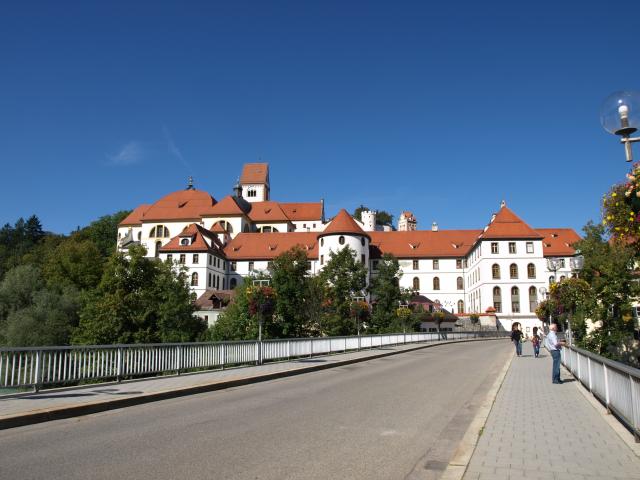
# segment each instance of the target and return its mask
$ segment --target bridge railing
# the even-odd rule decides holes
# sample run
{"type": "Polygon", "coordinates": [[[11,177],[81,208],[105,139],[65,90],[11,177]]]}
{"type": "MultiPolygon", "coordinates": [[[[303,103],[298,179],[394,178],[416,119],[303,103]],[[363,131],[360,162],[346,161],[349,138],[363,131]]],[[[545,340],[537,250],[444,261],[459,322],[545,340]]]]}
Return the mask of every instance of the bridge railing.
{"type": "Polygon", "coordinates": [[[151,376],[252,364],[260,364],[266,361],[280,361],[293,358],[336,353],[408,343],[427,342],[441,340],[464,340],[482,337],[503,337],[505,332],[443,332],[439,333],[407,333],[357,336],[284,339],[266,340],[262,342],[250,341],[144,344],[17,348],[0,348],[0,389],[32,387],[37,390],[43,387],[151,376]]]}
{"type": "Polygon", "coordinates": [[[616,416],[634,435],[636,441],[640,441],[640,370],[573,346],[562,347],[562,363],[593,395],[601,401],[608,411],[613,412],[616,416]]]}

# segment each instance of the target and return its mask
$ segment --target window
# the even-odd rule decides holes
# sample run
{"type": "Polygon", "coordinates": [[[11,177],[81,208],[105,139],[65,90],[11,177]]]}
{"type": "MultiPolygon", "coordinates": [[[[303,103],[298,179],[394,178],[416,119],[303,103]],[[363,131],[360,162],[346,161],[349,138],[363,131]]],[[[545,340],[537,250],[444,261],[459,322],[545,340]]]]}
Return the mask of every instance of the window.
{"type": "Polygon", "coordinates": [[[167,261],[171,263],[172,261],[172,254],[168,254],[167,257],[167,261]]]}
{"type": "Polygon", "coordinates": [[[566,259],[562,258],[560,260],[560,268],[565,268],[565,260],[566,259]]]}
{"type": "Polygon", "coordinates": [[[491,245],[491,253],[494,254],[498,254],[499,252],[498,243],[496,242],[492,242],[491,245]]]}
{"type": "Polygon", "coordinates": [[[212,286],[212,275],[210,272],[208,275],[208,281],[207,286],[210,287],[212,286]]]}
{"type": "Polygon", "coordinates": [[[566,277],[564,275],[560,277],[560,282],[564,281],[566,277]]]}
{"type": "Polygon", "coordinates": [[[210,255],[208,255],[208,264],[211,265],[212,265],[212,256],[210,255]]]}
{"type": "Polygon", "coordinates": [[[320,241],[320,246],[324,246],[324,238],[321,238],[320,241]]]}
{"type": "Polygon", "coordinates": [[[535,252],[534,251],[533,242],[526,242],[526,253],[527,253],[531,254],[535,252]]]}
{"type": "Polygon", "coordinates": [[[515,263],[510,265],[510,278],[513,279],[517,279],[518,277],[518,268],[516,264],[515,263]]]}
{"type": "Polygon", "coordinates": [[[364,264],[365,264],[366,260],[366,258],[365,254],[361,254],[361,263],[364,264]]]}
{"type": "Polygon", "coordinates": [[[493,305],[497,313],[501,313],[501,291],[500,287],[496,286],[493,290],[493,305]]]}
{"type": "Polygon", "coordinates": [[[361,245],[364,246],[365,246],[365,239],[363,236],[361,239],[361,245]]]}
{"type": "Polygon", "coordinates": [[[233,277],[230,281],[230,288],[233,289],[235,288],[237,284],[237,280],[234,278],[233,277]]]}
{"type": "Polygon", "coordinates": [[[508,246],[510,255],[511,254],[515,254],[516,252],[516,243],[514,242],[509,242],[508,246]]]}
{"type": "Polygon", "coordinates": [[[550,276],[549,279],[549,283],[550,285],[555,283],[555,278],[554,276],[550,276]]]}
{"type": "Polygon", "coordinates": [[[140,241],[141,239],[142,233],[140,230],[137,234],[137,240],[140,241]]]}
{"type": "Polygon", "coordinates": [[[237,267],[237,263],[236,261],[232,261],[230,264],[231,269],[232,271],[236,271],[237,267]]]}
{"type": "Polygon", "coordinates": [[[193,256],[192,260],[193,264],[198,264],[199,262],[199,254],[193,254],[193,256]]]}
{"type": "Polygon", "coordinates": [[[169,237],[169,232],[168,228],[162,225],[158,225],[156,226],[151,229],[149,237],[152,238],[164,238],[169,237]]]}
{"type": "Polygon", "coordinates": [[[320,264],[323,265],[324,263],[324,255],[321,255],[320,258],[320,264]]]}
{"type": "Polygon", "coordinates": [[[159,257],[160,249],[162,245],[163,244],[159,241],[158,240],[155,244],[155,256],[156,258],[159,257]]]}
{"type": "Polygon", "coordinates": [[[459,300],[457,303],[457,313],[460,314],[464,312],[464,302],[463,300],[459,300]]]}
{"type": "Polygon", "coordinates": [[[433,282],[433,290],[440,290],[440,282],[439,277],[434,277],[433,282]]]}
{"type": "Polygon", "coordinates": [[[306,269],[307,271],[311,271],[312,269],[312,263],[311,261],[307,261],[306,265],[306,269]]]}
{"type": "Polygon", "coordinates": [[[535,311],[537,307],[537,294],[535,286],[531,286],[529,289],[529,309],[531,313],[535,313],[535,311]]]}
{"type": "Polygon", "coordinates": [[[466,268],[468,267],[468,264],[467,259],[464,259],[463,263],[463,267],[466,268]]]}
{"type": "Polygon", "coordinates": [[[439,270],[439,260],[435,259],[434,261],[433,259],[433,269],[435,270],[439,270]]]}
{"type": "Polygon", "coordinates": [[[456,268],[458,269],[462,269],[462,259],[456,259],[456,268]]]}
{"type": "Polygon", "coordinates": [[[378,268],[378,260],[373,260],[372,263],[372,268],[373,270],[377,270],[378,268]]]}
{"type": "Polygon", "coordinates": [[[419,268],[419,260],[413,260],[412,265],[413,263],[413,270],[418,270],[419,268]]]}
{"type": "Polygon", "coordinates": [[[254,271],[254,263],[255,262],[251,261],[248,264],[248,270],[250,271],[254,271]]]}
{"type": "Polygon", "coordinates": [[[344,236],[340,236],[338,240],[340,245],[343,245],[345,242],[345,238],[344,236]]]}
{"type": "Polygon", "coordinates": [[[514,286],[511,290],[511,295],[512,313],[518,313],[520,312],[519,291],[518,287],[514,286]]]}
{"type": "Polygon", "coordinates": [[[418,277],[414,277],[413,280],[413,289],[417,291],[421,290],[420,289],[420,281],[418,277]]]}
{"type": "Polygon", "coordinates": [[[268,261],[267,264],[267,269],[271,270],[273,266],[273,262],[272,261],[268,261]]]}
{"type": "Polygon", "coordinates": [[[185,264],[186,262],[186,254],[180,254],[179,259],[179,263],[181,264],[185,264]]]}
{"type": "Polygon", "coordinates": [[[535,279],[536,275],[536,271],[535,266],[533,263],[529,263],[527,267],[527,272],[529,280],[530,279],[535,279]]]}
{"type": "Polygon", "coordinates": [[[198,284],[198,274],[199,273],[195,272],[191,275],[191,286],[197,286],[198,284]]]}
{"type": "Polygon", "coordinates": [[[493,264],[492,269],[492,278],[495,279],[500,279],[500,266],[497,264],[493,264]]]}
{"type": "Polygon", "coordinates": [[[250,197],[255,197],[257,196],[257,192],[256,190],[252,188],[247,191],[247,196],[250,197]]]}
{"type": "Polygon", "coordinates": [[[456,286],[457,284],[457,290],[463,290],[464,286],[463,278],[461,277],[457,277],[456,286]]]}
{"type": "Polygon", "coordinates": [[[186,246],[190,245],[190,239],[188,238],[183,238],[181,239],[180,240],[180,245],[186,246]]]}

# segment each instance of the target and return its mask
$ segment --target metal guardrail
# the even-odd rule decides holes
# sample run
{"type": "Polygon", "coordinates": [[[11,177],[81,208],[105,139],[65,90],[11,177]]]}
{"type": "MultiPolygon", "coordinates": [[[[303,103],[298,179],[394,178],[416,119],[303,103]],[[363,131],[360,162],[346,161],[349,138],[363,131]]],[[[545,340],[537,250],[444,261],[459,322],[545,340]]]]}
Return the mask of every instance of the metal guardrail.
{"type": "Polygon", "coordinates": [[[265,361],[287,360],[293,358],[336,353],[401,344],[445,340],[461,340],[485,337],[503,337],[505,332],[442,332],[438,333],[407,333],[344,337],[329,337],[265,340],[261,343],[257,341],[245,341],[205,343],[145,344],[16,348],[0,348],[0,388],[16,388],[33,387],[36,391],[43,387],[83,382],[141,377],[200,370],[206,370],[253,363],[261,364],[265,361]]]}
{"type": "Polygon", "coordinates": [[[640,370],[631,367],[608,359],[588,351],[571,346],[564,346],[562,350],[562,363],[593,395],[601,401],[608,411],[613,412],[616,416],[634,435],[636,442],[640,442],[640,370]]]}

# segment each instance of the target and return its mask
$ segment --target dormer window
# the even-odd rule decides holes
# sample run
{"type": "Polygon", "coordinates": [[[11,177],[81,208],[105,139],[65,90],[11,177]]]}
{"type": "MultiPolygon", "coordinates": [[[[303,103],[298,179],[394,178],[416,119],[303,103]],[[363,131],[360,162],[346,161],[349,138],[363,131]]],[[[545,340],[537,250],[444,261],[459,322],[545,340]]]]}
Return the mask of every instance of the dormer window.
{"type": "Polygon", "coordinates": [[[188,238],[181,238],[180,241],[180,245],[183,246],[189,246],[191,244],[191,240],[188,238]]]}

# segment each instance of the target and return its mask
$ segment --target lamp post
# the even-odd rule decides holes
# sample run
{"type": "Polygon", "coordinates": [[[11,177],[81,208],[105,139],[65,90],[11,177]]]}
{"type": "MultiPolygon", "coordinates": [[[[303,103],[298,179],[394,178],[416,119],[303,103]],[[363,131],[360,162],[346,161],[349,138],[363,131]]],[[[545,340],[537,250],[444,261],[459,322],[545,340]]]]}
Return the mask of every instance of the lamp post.
{"type": "MultiPolygon", "coordinates": [[[[579,250],[575,252],[579,254],[570,259],[570,266],[573,273],[574,271],[577,278],[579,273],[584,267],[584,256],[580,254],[579,250]]],[[[568,341],[569,345],[573,345],[572,336],[571,323],[571,316],[572,312],[569,312],[567,319],[568,324],[567,329],[568,341]]]]}
{"type": "Polygon", "coordinates": [[[403,331],[403,344],[406,344],[406,319],[410,314],[409,305],[406,301],[400,300],[398,301],[399,307],[398,311],[400,317],[402,321],[403,331]]]}
{"type": "Polygon", "coordinates": [[[352,308],[354,312],[354,319],[356,324],[358,341],[358,351],[360,351],[361,347],[360,328],[359,313],[355,307],[358,301],[365,301],[365,297],[361,295],[357,295],[353,292],[351,295],[352,304],[352,308]]]}
{"type": "MultiPolygon", "coordinates": [[[[262,339],[263,319],[262,310],[264,306],[262,303],[257,306],[257,314],[259,326],[258,337],[258,363],[260,366],[263,362],[263,346],[262,339]]],[[[270,285],[270,279],[256,279],[252,281],[253,285],[261,288],[270,285]]]]}
{"type": "Polygon", "coordinates": [[[552,271],[554,275],[553,274],[554,283],[558,281],[557,276],[557,272],[561,267],[562,259],[558,258],[553,258],[549,257],[551,258],[547,258],[547,266],[548,270],[552,271]]]}
{"type": "Polygon", "coordinates": [[[636,91],[617,91],[608,96],[602,104],[600,111],[600,117],[601,123],[604,129],[609,132],[620,137],[620,142],[624,144],[626,157],[626,161],[630,163],[633,159],[632,150],[632,143],[640,141],[640,137],[631,137],[640,127],[640,93],[636,91]]]}
{"type": "MultiPolygon", "coordinates": [[[[544,287],[540,287],[539,290],[540,295],[548,302],[549,298],[549,291],[544,287]]],[[[549,319],[548,321],[550,327],[551,321],[551,310],[549,307],[549,319]]],[[[545,334],[547,333],[545,330],[545,334]]]]}

